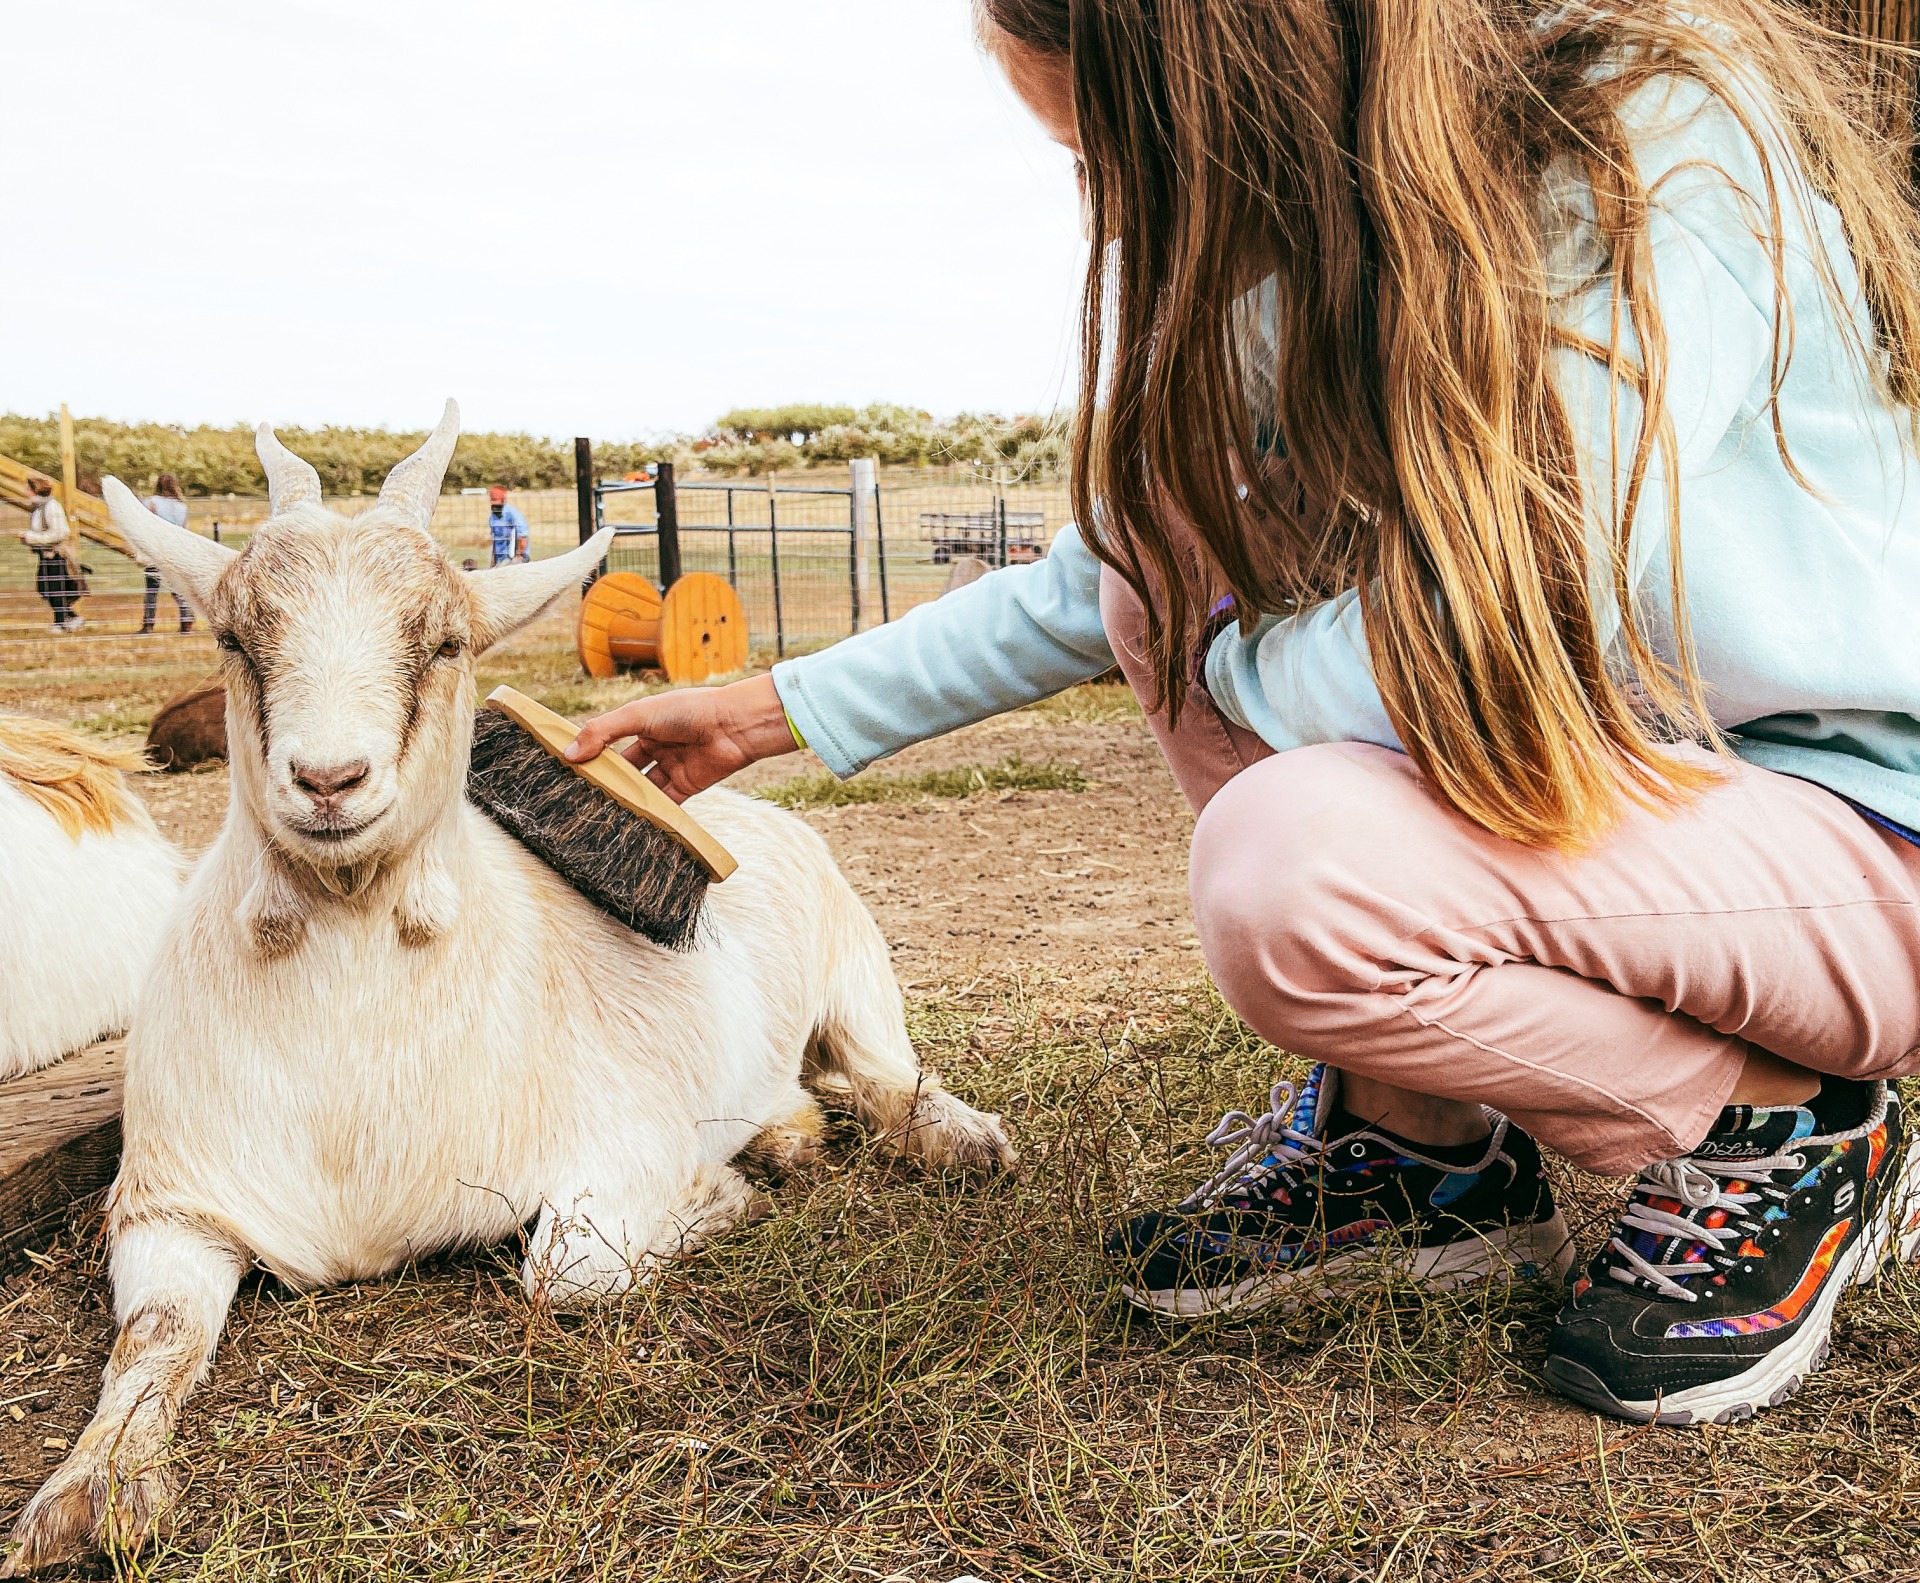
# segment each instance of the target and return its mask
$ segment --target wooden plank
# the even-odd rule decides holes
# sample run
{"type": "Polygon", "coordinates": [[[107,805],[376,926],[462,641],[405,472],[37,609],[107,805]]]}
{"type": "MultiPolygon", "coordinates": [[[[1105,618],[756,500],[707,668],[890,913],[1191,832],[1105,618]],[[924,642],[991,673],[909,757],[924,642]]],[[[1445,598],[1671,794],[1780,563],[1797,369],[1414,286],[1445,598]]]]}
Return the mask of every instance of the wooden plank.
{"type": "Polygon", "coordinates": [[[74,431],[68,406],[63,401],[59,410],[59,437],[61,456],[62,478],[60,493],[61,503],[70,520],[74,518],[80,496],[78,481],[74,431]]]}
{"type": "MultiPolygon", "coordinates": [[[[57,1064],[0,1085],[0,1194],[7,1179],[31,1161],[119,1116],[124,1082],[125,1040],[115,1039],[92,1045],[57,1064]]],[[[0,1219],[5,1201],[0,1197],[0,1219]]]]}
{"type": "Polygon", "coordinates": [[[118,1165],[125,1043],[117,1039],[90,1046],[52,1067],[0,1085],[0,1257],[9,1257],[58,1227],[75,1201],[108,1186],[118,1165]]]}

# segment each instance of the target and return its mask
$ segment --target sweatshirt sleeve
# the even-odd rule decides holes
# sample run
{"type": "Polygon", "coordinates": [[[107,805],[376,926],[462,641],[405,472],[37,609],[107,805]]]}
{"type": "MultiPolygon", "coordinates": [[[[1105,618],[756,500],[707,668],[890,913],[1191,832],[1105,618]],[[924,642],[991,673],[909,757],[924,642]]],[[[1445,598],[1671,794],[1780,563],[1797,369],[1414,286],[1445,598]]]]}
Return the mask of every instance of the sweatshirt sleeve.
{"type": "Polygon", "coordinates": [[[1073,526],[1058,533],[1046,558],[1033,564],[1005,567],[879,627],[811,655],[777,664],[772,675],[788,716],[809,747],[842,779],[907,746],[1031,703],[1100,674],[1114,663],[1099,609],[1100,566],[1073,526]]]}
{"type": "Polygon", "coordinates": [[[1360,741],[1398,749],[1402,746],[1387,716],[1372,675],[1357,592],[1350,591],[1296,616],[1264,618],[1248,636],[1231,626],[1217,636],[1209,651],[1204,672],[1208,691],[1225,714],[1278,751],[1327,742],[1360,741]]]}

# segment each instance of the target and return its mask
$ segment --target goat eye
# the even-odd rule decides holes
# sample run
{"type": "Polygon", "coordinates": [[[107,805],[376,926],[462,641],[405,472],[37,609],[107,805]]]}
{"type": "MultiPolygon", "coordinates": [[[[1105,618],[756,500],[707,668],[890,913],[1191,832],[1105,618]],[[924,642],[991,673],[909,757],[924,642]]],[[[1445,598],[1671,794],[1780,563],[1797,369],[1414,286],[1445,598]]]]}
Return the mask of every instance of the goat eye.
{"type": "Polygon", "coordinates": [[[464,650],[465,645],[460,638],[452,637],[443,642],[437,650],[437,657],[451,660],[459,657],[464,650]]]}
{"type": "Polygon", "coordinates": [[[219,648],[225,652],[238,655],[244,652],[239,640],[230,632],[222,631],[217,636],[216,641],[219,648]]]}

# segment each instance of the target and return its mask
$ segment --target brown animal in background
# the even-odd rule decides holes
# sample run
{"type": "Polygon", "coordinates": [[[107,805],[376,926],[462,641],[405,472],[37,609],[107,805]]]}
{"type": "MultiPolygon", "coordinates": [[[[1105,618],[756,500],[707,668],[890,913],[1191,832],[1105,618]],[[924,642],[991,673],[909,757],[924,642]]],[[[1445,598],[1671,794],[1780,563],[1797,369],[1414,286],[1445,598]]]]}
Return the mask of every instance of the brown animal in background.
{"type": "Polygon", "coordinates": [[[147,753],[152,763],[165,771],[185,771],[207,763],[227,761],[228,756],[225,714],[226,704],[224,684],[214,683],[185,691],[167,702],[155,716],[148,732],[147,753]]]}

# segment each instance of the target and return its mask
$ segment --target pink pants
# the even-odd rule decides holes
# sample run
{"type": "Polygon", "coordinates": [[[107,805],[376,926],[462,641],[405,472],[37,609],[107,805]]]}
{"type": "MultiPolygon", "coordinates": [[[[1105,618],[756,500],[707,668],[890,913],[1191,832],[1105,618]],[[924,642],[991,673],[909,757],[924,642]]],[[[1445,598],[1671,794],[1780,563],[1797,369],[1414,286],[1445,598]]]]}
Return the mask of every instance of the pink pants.
{"type": "MultiPolygon", "coordinates": [[[[1722,764],[1724,780],[1672,817],[1634,810],[1605,848],[1576,860],[1495,837],[1450,810],[1406,755],[1365,744],[1318,745],[1277,755],[1192,691],[1176,729],[1149,713],[1174,775],[1199,815],[1191,857],[1191,900],[1207,964],[1227,1001],[1273,1045],[1419,1093],[1492,1104],[1574,1163],[1622,1175],[1698,1144],[1736,1084],[1751,1044],[1823,1073],[1864,1079],[1910,1074],[1920,1062],[1920,849],[1876,827],[1837,797],[1812,784],[1736,762],[1722,764]]],[[[1122,670],[1145,702],[1151,695],[1140,603],[1109,570],[1102,585],[1103,618],[1122,670]]]]}

